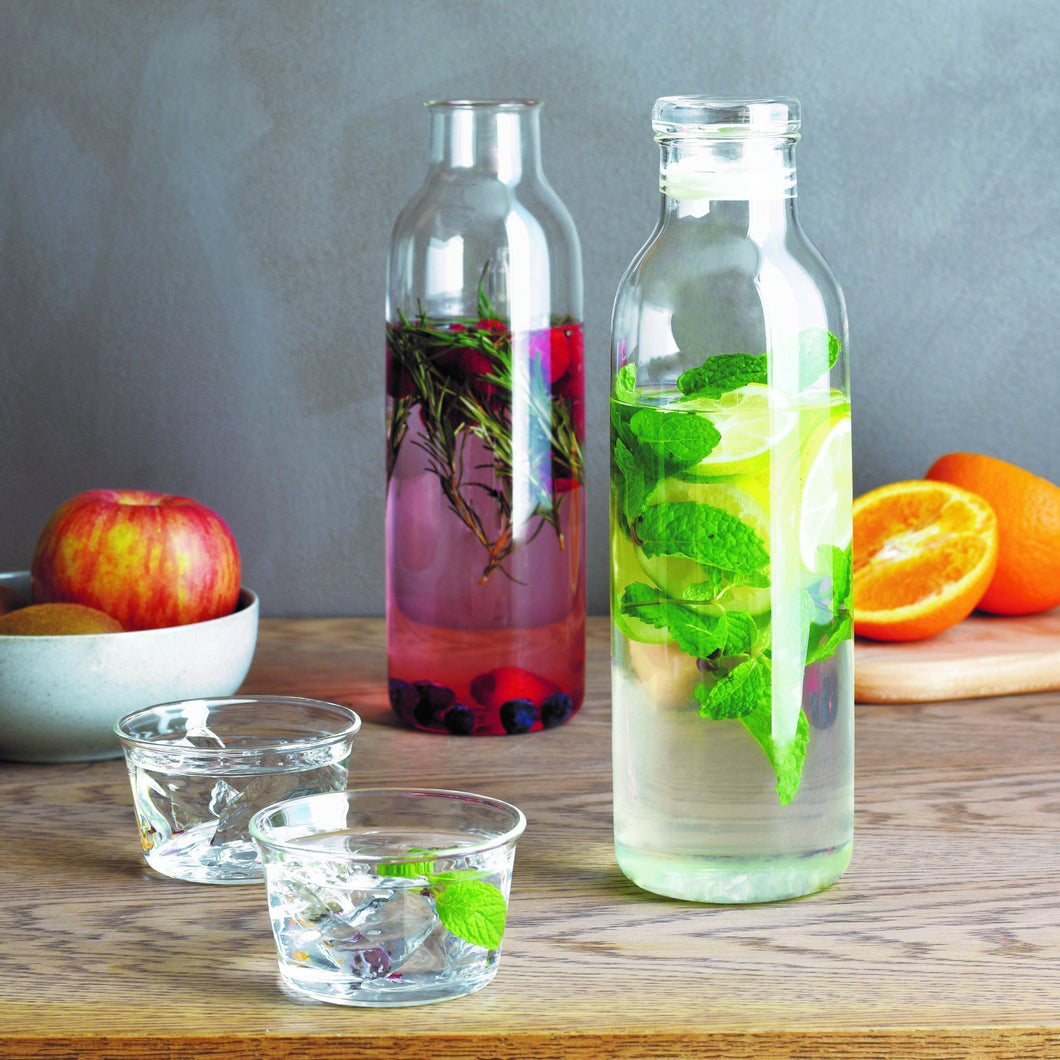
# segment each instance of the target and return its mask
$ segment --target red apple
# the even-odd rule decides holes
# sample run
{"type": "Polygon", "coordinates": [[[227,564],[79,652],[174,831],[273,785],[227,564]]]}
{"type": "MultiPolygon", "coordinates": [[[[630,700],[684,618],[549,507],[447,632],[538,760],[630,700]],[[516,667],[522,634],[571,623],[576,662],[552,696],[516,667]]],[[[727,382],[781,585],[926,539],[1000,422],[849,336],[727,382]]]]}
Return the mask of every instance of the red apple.
{"type": "Polygon", "coordinates": [[[211,509],[193,499],[134,490],[96,490],[84,492],[63,503],[51,516],[41,532],[31,566],[33,603],[58,602],[79,603],[102,610],[120,622],[126,631],[190,624],[223,616],[235,611],[241,584],[241,560],[235,540],[225,521],[211,509]]]}

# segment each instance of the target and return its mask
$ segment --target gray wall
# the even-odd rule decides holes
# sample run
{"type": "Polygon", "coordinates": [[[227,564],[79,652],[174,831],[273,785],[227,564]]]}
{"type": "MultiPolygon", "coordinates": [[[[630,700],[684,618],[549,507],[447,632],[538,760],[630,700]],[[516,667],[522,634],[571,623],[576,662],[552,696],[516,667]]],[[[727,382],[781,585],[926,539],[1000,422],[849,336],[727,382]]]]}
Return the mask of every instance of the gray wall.
{"type": "Polygon", "coordinates": [[[606,407],[610,307],[621,272],[656,220],[656,154],[648,119],[656,96],[686,92],[797,95],[804,105],[804,139],[798,151],[801,219],[843,283],[851,319],[856,491],[923,473],[936,455],[959,448],[992,453],[1059,482],[1060,169],[1060,9],[1054,0],[895,0],[881,5],[838,0],[481,0],[80,0],[0,1],[0,571],[27,567],[39,527],[56,504],[83,488],[132,486],[191,495],[218,509],[232,524],[266,615],[383,613],[382,420],[384,257],[392,221],[423,176],[427,130],[424,99],[457,96],[542,98],[545,169],[578,223],[585,258],[590,502],[590,610],[606,612],[606,407]]]}

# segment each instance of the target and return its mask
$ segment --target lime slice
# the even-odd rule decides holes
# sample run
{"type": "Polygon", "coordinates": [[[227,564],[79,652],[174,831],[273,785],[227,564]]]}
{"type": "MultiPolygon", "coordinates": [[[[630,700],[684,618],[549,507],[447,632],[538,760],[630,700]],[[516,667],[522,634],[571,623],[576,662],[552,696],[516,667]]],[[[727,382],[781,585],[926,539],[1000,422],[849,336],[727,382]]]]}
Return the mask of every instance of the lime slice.
{"type": "Polygon", "coordinates": [[[804,567],[815,573],[823,573],[829,568],[826,559],[819,551],[822,546],[833,545],[844,550],[852,540],[852,520],[849,502],[852,492],[851,449],[851,423],[849,415],[842,414],[821,425],[810,437],[800,460],[801,492],[799,523],[800,554],[804,567]]]}
{"type": "Polygon", "coordinates": [[[757,474],[769,466],[771,449],[793,429],[798,421],[798,414],[779,390],[760,384],[750,384],[742,388],[728,392],[717,399],[689,398],[675,403],[672,408],[694,410],[708,416],[721,435],[721,439],[713,451],[698,464],[682,471],[682,477],[694,479],[709,479],[728,476],[757,474]]]}
{"type": "MultiPolygon", "coordinates": [[[[669,478],[659,483],[648,500],[649,505],[664,503],[690,502],[718,508],[739,519],[755,531],[768,552],[770,539],[768,509],[768,488],[755,478],[740,477],[716,482],[700,482],[669,478]]],[[[646,557],[641,549],[636,549],[641,568],[653,582],[670,596],[680,599],[688,587],[705,580],[707,575],[702,565],[689,558],[668,556],[646,557]]],[[[770,591],[768,587],[752,587],[740,585],[725,589],[718,601],[727,607],[757,616],[770,608],[770,591]]]]}

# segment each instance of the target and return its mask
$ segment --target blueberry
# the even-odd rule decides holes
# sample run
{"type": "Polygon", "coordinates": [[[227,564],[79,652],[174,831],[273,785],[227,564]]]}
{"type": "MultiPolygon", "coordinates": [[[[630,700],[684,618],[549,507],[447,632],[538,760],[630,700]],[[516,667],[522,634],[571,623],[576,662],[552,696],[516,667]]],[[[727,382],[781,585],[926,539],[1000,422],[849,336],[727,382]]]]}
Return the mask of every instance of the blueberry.
{"type": "Polygon", "coordinates": [[[433,681],[421,680],[413,683],[413,687],[417,690],[421,703],[428,703],[435,708],[442,709],[454,704],[456,697],[455,692],[449,687],[433,681]]]}
{"type": "Polygon", "coordinates": [[[407,723],[411,721],[414,709],[420,700],[419,692],[408,682],[398,679],[390,679],[388,683],[389,700],[393,711],[401,719],[407,723]]]}
{"type": "Polygon", "coordinates": [[[456,735],[470,735],[474,727],[474,714],[470,708],[461,704],[456,704],[445,711],[442,722],[447,732],[456,735]]]}
{"type": "Polygon", "coordinates": [[[543,728],[549,728],[557,726],[568,720],[574,711],[573,701],[569,695],[561,692],[556,692],[546,698],[541,707],[541,719],[543,728]]]}
{"type": "Polygon", "coordinates": [[[500,720],[507,734],[515,734],[527,732],[533,727],[537,718],[537,708],[529,699],[510,699],[502,704],[499,710],[500,720]]]}
{"type": "Polygon", "coordinates": [[[425,727],[438,724],[445,711],[456,701],[455,693],[451,688],[436,682],[425,680],[413,682],[413,687],[418,695],[418,700],[413,710],[413,716],[417,724],[425,727]]]}

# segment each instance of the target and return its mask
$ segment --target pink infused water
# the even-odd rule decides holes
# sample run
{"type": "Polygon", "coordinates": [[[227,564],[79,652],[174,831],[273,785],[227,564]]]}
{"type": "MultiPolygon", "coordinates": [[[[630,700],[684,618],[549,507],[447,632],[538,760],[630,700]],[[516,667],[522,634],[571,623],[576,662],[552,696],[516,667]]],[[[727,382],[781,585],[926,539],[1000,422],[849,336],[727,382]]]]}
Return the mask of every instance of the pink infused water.
{"type": "Polygon", "coordinates": [[[584,696],[585,581],[584,416],[582,333],[579,324],[567,321],[533,331],[511,331],[503,321],[484,319],[439,323],[422,319],[388,326],[387,477],[386,517],[388,673],[391,706],[403,722],[419,729],[463,735],[514,734],[558,726],[578,712],[584,696]]]}

